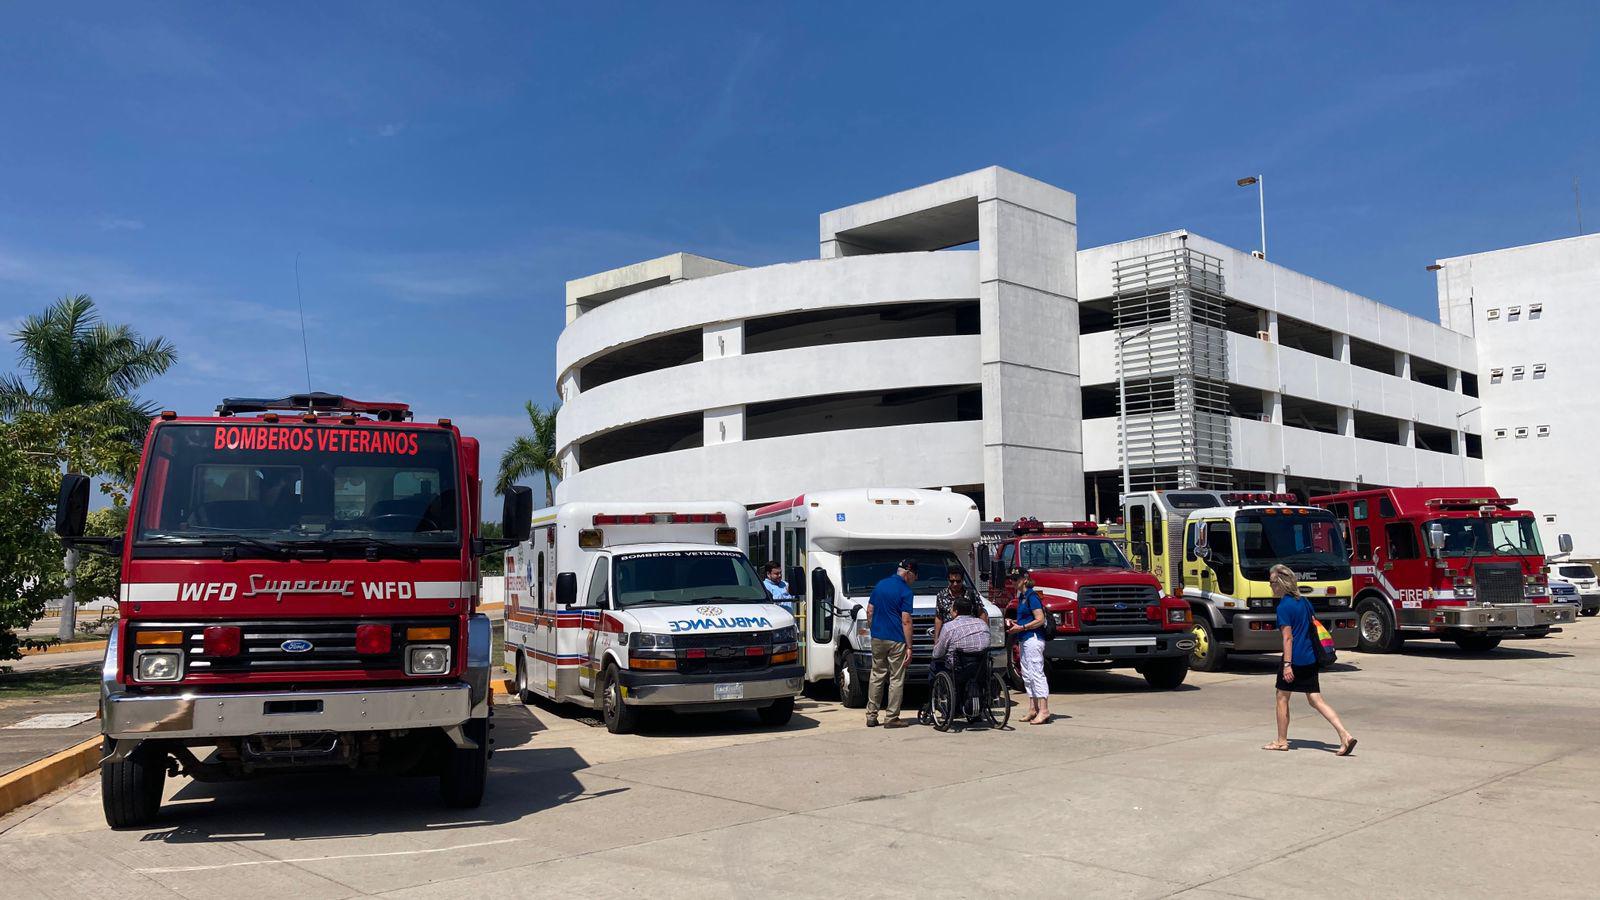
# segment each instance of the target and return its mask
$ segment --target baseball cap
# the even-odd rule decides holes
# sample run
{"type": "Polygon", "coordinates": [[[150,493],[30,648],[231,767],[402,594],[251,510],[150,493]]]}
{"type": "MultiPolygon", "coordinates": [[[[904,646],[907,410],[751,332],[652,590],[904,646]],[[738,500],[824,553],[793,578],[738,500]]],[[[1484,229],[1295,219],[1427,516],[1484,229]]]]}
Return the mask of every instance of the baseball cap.
{"type": "Polygon", "coordinates": [[[898,568],[908,571],[914,575],[917,574],[917,563],[911,559],[902,559],[897,565],[898,568]]]}

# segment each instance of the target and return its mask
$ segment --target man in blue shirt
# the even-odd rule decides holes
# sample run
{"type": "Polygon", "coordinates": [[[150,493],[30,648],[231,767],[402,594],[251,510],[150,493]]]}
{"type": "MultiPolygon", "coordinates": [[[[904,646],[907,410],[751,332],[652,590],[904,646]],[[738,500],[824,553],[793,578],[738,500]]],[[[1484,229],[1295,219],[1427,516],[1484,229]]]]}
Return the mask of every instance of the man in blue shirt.
{"type": "Polygon", "coordinates": [[[879,698],[886,686],[887,701],[883,708],[887,718],[885,728],[906,727],[909,723],[899,718],[906,672],[911,653],[914,596],[910,586],[917,578],[917,568],[914,560],[903,560],[898,564],[896,573],[881,580],[873,589],[866,612],[870,627],[872,664],[867,706],[867,726],[879,726],[879,698]]]}
{"type": "Polygon", "coordinates": [[[781,566],[775,561],[766,563],[763,585],[772,600],[793,614],[795,610],[793,602],[795,598],[790,592],[789,587],[782,577],[781,566]]]}

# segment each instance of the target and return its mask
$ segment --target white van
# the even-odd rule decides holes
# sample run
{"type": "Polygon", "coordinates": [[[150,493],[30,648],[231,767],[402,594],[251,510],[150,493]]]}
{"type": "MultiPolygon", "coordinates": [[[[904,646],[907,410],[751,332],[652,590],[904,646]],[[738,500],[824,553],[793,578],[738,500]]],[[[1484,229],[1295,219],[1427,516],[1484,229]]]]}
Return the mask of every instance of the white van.
{"type": "Polygon", "coordinates": [[[771,601],[742,548],[748,514],[739,504],[703,502],[645,503],[576,502],[533,512],[530,539],[506,554],[505,664],[515,671],[519,697],[526,703],[534,696],[594,706],[614,734],[633,729],[639,706],[692,711],[751,707],[769,726],[787,724],[802,686],[794,617],[771,601]]]}
{"type": "Polygon", "coordinates": [[[1547,568],[1550,582],[1564,582],[1571,585],[1578,591],[1581,615],[1594,616],[1600,612],[1600,582],[1593,567],[1587,563],[1551,561],[1547,568]]]}
{"type": "Polygon", "coordinates": [[[882,578],[895,574],[897,562],[907,558],[917,562],[919,578],[912,586],[914,597],[912,660],[906,676],[908,685],[924,685],[931,656],[936,595],[945,587],[947,570],[959,571],[989,619],[992,650],[1004,648],[1004,629],[1000,610],[983,600],[973,581],[971,561],[980,526],[980,511],[969,497],[948,491],[872,488],[809,493],[755,510],[749,521],[751,556],[759,566],[779,562],[795,601],[806,682],[834,681],[845,707],[865,707],[871,664],[869,625],[864,612],[873,588],[882,578]]]}

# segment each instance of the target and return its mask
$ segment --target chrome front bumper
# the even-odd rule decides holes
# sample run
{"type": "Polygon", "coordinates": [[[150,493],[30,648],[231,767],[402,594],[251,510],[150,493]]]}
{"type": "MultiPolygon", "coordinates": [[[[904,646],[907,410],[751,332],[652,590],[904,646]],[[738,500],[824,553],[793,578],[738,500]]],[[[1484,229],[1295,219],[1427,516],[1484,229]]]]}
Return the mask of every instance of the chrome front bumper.
{"type": "Polygon", "coordinates": [[[1502,629],[1539,628],[1575,622],[1576,607],[1564,604],[1539,604],[1525,603],[1488,606],[1448,606],[1429,609],[1409,609],[1401,611],[1402,625],[1427,628],[1502,629]]]}
{"type": "Polygon", "coordinates": [[[466,682],[439,686],[394,689],[157,695],[104,693],[100,704],[104,734],[114,739],[176,739],[237,737],[282,732],[360,732],[459,726],[474,716],[472,689],[466,682]]]}
{"type": "Polygon", "coordinates": [[[783,698],[797,696],[803,689],[803,676],[797,666],[793,676],[745,679],[732,675],[708,677],[694,676],[695,680],[673,681],[637,680],[624,676],[624,702],[629,705],[652,706],[762,706],[783,698]],[[726,685],[740,684],[739,697],[730,699],[726,685]]]}

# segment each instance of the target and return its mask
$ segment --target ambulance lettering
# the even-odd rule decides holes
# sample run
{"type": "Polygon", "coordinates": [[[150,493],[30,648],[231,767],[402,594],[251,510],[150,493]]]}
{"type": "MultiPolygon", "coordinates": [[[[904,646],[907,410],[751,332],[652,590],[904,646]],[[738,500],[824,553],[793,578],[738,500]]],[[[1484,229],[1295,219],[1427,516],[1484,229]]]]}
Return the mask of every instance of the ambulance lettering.
{"type": "Polygon", "coordinates": [[[770,628],[771,624],[769,618],[762,616],[742,616],[738,617],[725,617],[672,620],[668,622],[671,633],[730,628],[735,629],[770,628]]]}

